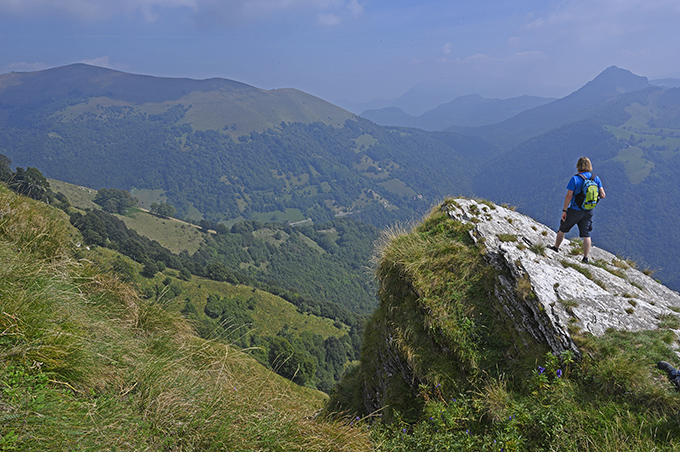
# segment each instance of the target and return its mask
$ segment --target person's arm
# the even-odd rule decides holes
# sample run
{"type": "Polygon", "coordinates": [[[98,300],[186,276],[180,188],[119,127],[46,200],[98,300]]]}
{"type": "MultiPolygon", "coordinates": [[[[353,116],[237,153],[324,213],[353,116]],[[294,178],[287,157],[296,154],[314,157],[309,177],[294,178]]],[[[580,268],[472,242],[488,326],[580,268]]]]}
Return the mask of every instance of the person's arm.
{"type": "Polygon", "coordinates": [[[565,196],[564,205],[561,217],[563,221],[566,220],[566,211],[568,208],[573,197],[573,193],[575,193],[571,190],[567,190],[567,194],[565,196]]]}
{"type": "Polygon", "coordinates": [[[599,197],[600,199],[605,198],[606,195],[603,187],[599,187],[599,197]]]}

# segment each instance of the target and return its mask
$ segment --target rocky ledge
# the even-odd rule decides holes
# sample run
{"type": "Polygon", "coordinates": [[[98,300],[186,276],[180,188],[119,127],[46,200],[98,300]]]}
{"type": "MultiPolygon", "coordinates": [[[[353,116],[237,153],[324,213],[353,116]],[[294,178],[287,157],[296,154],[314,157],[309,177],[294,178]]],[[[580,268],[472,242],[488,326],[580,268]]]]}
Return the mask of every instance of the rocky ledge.
{"type": "Polygon", "coordinates": [[[671,290],[636,268],[634,264],[595,246],[591,249],[589,265],[582,263],[582,242],[565,239],[557,253],[549,248],[555,242],[555,232],[546,226],[511,209],[486,202],[467,199],[448,200],[441,208],[454,220],[475,225],[470,234],[475,242],[484,246],[486,259],[498,272],[496,294],[505,313],[511,317],[516,327],[540,343],[547,343],[556,354],[569,349],[580,354],[570,335],[576,331],[601,336],[609,329],[636,331],[670,327],[680,338],[680,294],[671,290]]]}

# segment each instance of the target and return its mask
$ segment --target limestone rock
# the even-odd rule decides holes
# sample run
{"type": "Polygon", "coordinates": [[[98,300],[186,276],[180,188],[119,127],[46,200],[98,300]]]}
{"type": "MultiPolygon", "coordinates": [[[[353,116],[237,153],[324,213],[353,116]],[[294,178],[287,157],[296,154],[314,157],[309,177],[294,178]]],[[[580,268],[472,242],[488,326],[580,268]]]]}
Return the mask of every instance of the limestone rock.
{"type": "Polygon", "coordinates": [[[589,265],[582,263],[581,242],[565,240],[557,253],[548,248],[555,242],[555,230],[511,209],[489,203],[466,199],[454,199],[445,203],[442,208],[454,220],[475,224],[470,234],[476,243],[483,244],[486,250],[486,260],[498,271],[499,277],[496,287],[496,293],[506,314],[515,320],[517,328],[530,334],[536,341],[547,343],[556,354],[569,349],[579,355],[579,351],[569,333],[575,329],[601,337],[609,328],[628,331],[650,330],[660,327],[672,328],[680,337],[680,294],[667,288],[626,261],[596,246],[591,248],[589,265]]]}

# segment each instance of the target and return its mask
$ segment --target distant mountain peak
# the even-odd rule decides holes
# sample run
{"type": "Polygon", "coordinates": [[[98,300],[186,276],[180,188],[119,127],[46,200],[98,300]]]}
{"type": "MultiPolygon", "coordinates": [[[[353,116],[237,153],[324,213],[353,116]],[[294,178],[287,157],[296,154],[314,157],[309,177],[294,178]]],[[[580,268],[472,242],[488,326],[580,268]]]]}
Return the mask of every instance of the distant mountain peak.
{"type": "Polygon", "coordinates": [[[646,77],[637,75],[628,70],[622,69],[616,66],[610,66],[576,92],[583,94],[590,95],[595,92],[598,93],[598,97],[605,96],[610,97],[616,95],[640,90],[646,88],[650,85],[649,81],[646,77]]]}

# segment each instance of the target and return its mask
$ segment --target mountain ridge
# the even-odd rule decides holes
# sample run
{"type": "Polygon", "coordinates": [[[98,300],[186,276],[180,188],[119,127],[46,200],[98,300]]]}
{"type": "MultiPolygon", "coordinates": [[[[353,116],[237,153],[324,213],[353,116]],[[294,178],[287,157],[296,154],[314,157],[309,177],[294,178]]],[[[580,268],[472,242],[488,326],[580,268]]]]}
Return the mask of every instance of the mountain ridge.
{"type": "MultiPolygon", "coordinates": [[[[71,115],[101,114],[101,107],[126,107],[145,114],[159,114],[184,103],[186,117],[182,123],[192,125],[198,130],[218,130],[235,138],[257,131],[261,132],[278,126],[282,122],[300,122],[307,123],[318,121],[339,126],[354,115],[321,99],[291,88],[272,90],[264,90],[239,82],[221,78],[198,80],[186,78],[173,78],[131,74],[110,69],[79,63],[40,71],[24,73],[15,72],[0,75],[0,114],[10,115],[27,106],[46,108],[50,111],[60,110],[65,104],[71,107],[71,115]],[[200,103],[201,107],[194,108],[193,103],[200,103]]],[[[22,112],[22,117],[30,113],[22,112]]]]}
{"type": "Polygon", "coordinates": [[[440,105],[418,116],[408,115],[396,106],[377,110],[365,110],[360,116],[384,126],[414,127],[429,131],[441,131],[454,126],[465,127],[475,127],[498,123],[521,112],[549,102],[553,100],[534,96],[522,96],[506,99],[488,99],[476,94],[457,97],[452,101],[440,105]]]}
{"type": "Polygon", "coordinates": [[[568,123],[585,119],[592,115],[605,104],[618,96],[636,92],[651,87],[646,77],[637,76],[630,71],[611,66],[582,87],[565,97],[535,108],[521,112],[515,116],[497,124],[475,128],[452,127],[446,130],[477,136],[482,136],[502,149],[507,150],[527,140],[568,123]]]}

